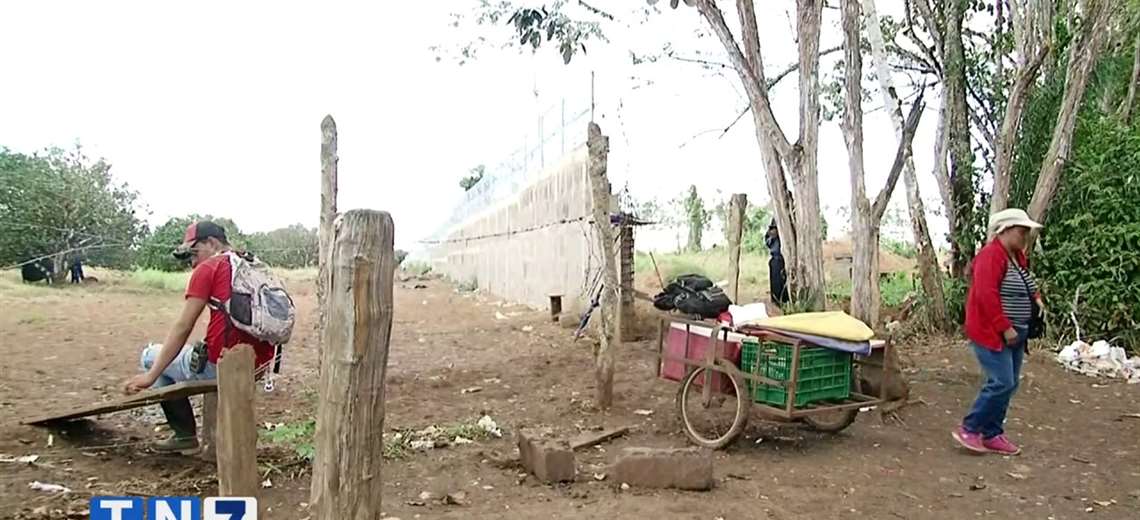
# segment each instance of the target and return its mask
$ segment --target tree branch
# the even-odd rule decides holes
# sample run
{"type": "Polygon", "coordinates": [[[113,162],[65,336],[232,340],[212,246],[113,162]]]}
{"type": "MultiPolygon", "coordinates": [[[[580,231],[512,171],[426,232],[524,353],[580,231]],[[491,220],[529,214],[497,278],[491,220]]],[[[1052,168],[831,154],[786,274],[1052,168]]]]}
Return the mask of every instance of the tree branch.
{"type": "Polygon", "coordinates": [[[935,16],[932,8],[928,0],[912,0],[924,23],[927,31],[935,41],[935,50],[940,61],[944,60],[944,40],[939,29],[940,25],[935,16]]]}
{"type": "Polygon", "coordinates": [[[996,159],[994,170],[994,182],[991,201],[991,213],[1007,209],[1011,179],[1011,169],[1015,147],[1013,143],[1018,135],[1024,109],[1028,101],[1030,92],[1040,69],[1049,53],[1049,44],[1041,47],[1035,57],[1024,67],[1019,72],[1012,89],[1008,102],[1000,131],[994,144],[996,159]]]}
{"type": "MultiPolygon", "coordinates": [[[[799,63],[793,63],[770,79],[766,82],[767,89],[771,90],[782,80],[793,72],[797,71],[799,67],[799,63]]],[[[751,107],[748,104],[728,126],[724,128],[722,134],[717,138],[722,138],[738,122],[742,119],[742,117],[750,111],[751,107]]],[[[843,45],[838,45],[821,51],[820,57],[837,52],[843,49],[843,45]]]]}
{"type": "Polygon", "coordinates": [[[1137,89],[1140,84],[1140,34],[1138,34],[1135,41],[1134,58],[1133,70],[1126,98],[1123,100],[1118,112],[1119,117],[1127,124],[1131,121],[1132,115],[1137,89]]]}
{"type": "Polygon", "coordinates": [[[615,20],[614,16],[611,14],[595,7],[582,0],[578,0],[579,5],[583,6],[583,7],[597,15],[607,19],[611,21],[615,20]]]}
{"type": "Polygon", "coordinates": [[[985,145],[992,147],[992,145],[995,141],[995,135],[991,127],[992,123],[988,116],[985,120],[974,110],[969,110],[969,116],[975,126],[982,135],[982,137],[985,141],[985,145]]]}
{"type": "Polygon", "coordinates": [[[733,68],[732,66],[725,63],[695,58],[691,58],[669,55],[668,58],[678,61],[699,64],[706,67],[733,68]]]}
{"type": "MultiPolygon", "coordinates": [[[[767,81],[767,88],[771,89],[776,86],[776,84],[790,74],[797,71],[799,68],[799,62],[791,64],[786,68],[777,74],[771,79],[767,81]]],[[[843,50],[843,45],[836,45],[836,46],[823,50],[818,54],[821,57],[843,50]]]]}
{"type": "Polygon", "coordinates": [[[908,114],[895,158],[890,170],[886,184],[877,196],[872,207],[872,221],[877,221],[881,219],[889,202],[891,195],[906,162],[912,153],[912,142],[925,107],[923,100],[924,94],[924,88],[919,93],[908,114]]]}
{"type": "Polygon", "coordinates": [[[742,36],[743,51],[746,62],[750,65],[757,79],[761,83],[765,83],[762,55],[760,48],[760,44],[753,0],[737,0],[737,9],[740,20],[742,36]]]}
{"type": "Polygon", "coordinates": [[[736,69],[752,103],[761,111],[756,115],[764,133],[781,157],[792,157],[793,148],[778,123],[772,111],[766,87],[751,67],[736,42],[724,19],[723,14],[712,0],[697,0],[697,7],[724,46],[732,63],[736,69]]]}

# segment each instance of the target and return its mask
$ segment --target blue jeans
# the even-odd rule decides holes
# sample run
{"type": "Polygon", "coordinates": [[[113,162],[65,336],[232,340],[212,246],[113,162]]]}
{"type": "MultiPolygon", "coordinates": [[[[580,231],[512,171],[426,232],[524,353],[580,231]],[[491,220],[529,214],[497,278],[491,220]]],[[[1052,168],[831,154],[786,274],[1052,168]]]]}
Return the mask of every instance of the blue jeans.
{"type": "MultiPolygon", "coordinates": [[[[208,362],[202,372],[196,374],[190,368],[192,346],[186,345],[166,368],[150,388],[159,388],[181,382],[216,379],[216,365],[208,362]]],[[[140,358],[140,366],[143,371],[149,370],[153,365],[162,345],[153,343],[146,346],[142,351],[140,358]]]]}
{"type": "Polygon", "coordinates": [[[963,426],[966,431],[979,434],[988,439],[1004,433],[1003,426],[1010,402],[1017,389],[1027,340],[1028,329],[1017,328],[1018,337],[1012,344],[1008,344],[999,352],[995,352],[971,342],[971,346],[987,378],[976,399],[969,414],[963,419],[963,426]]]}
{"type": "MultiPolygon", "coordinates": [[[[163,371],[150,388],[159,388],[177,383],[189,381],[212,380],[217,378],[216,365],[208,362],[200,373],[193,372],[190,368],[192,353],[192,347],[187,344],[163,371]]],[[[176,438],[189,439],[196,437],[196,421],[191,403],[187,397],[159,402],[163,411],[168,423],[176,438]]],[[[143,349],[140,358],[140,363],[142,370],[149,370],[162,347],[160,344],[151,344],[143,349]]]]}

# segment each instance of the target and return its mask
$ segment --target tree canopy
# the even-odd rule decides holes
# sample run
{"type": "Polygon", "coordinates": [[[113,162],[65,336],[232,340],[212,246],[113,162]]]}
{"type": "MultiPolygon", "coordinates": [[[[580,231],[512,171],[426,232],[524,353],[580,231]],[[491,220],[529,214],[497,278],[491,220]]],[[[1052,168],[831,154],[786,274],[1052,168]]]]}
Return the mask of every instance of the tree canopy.
{"type": "Polygon", "coordinates": [[[59,268],[65,260],[80,257],[90,263],[116,267],[130,266],[132,249],[146,232],[146,227],[139,215],[141,208],[137,193],[125,184],[116,183],[111,174],[111,165],[102,159],[93,160],[85,155],[80,146],[68,150],[53,148],[29,155],[14,152],[0,146],[0,264],[9,265],[49,255],[59,268]]]}

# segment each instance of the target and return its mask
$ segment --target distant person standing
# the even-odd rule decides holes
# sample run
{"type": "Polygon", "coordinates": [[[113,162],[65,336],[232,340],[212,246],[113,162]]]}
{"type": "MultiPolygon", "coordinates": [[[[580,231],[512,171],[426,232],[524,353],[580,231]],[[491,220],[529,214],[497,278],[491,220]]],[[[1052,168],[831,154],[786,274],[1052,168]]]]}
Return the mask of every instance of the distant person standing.
{"type": "Polygon", "coordinates": [[[81,284],[84,278],[81,258],[76,255],[70,267],[70,282],[73,284],[81,284]]]}
{"type": "Polygon", "coordinates": [[[776,222],[773,218],[767,231],[765,238],[766,245],[770,252],[769,268],[770,290],[772,301],[780,307],[790,300],[787,288],[786,271],[784,259],[782,255],[780,239],[776,222]]]}

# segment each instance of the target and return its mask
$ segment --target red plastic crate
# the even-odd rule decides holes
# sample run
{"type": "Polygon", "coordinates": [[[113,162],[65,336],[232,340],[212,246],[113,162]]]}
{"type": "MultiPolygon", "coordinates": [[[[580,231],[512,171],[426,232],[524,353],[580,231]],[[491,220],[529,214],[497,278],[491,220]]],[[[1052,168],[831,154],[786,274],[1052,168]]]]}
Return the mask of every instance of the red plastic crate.
{"type": "MultiPolygon", "coordinates": [[[[679,323],[672,323],[666,335],[663,350],[663,356],[687,359],[697,361],[703,361],[711,341],[712,327],[689,325],[687,333],[685,324],[679,323]],[[686,348],[686,337],[688,337],[688,344],[686,348]]],[[[744,336],[737,333],[728,333],[728,343],[717,342],[724,350],[719,356],[738,366],[740,362],[741,346],[744,336]]],[[[681,381],[687,373],[687,366],[681,362],[662,359],[660,377],[668,380],[681,381]]],[[[722,379],[716,387],[722,392],[731,393],[732,389],[731,382],[724,378],[713,379],[722,379]]],[[[696,383],[703,384],[703,375],[696,383]]]]}

